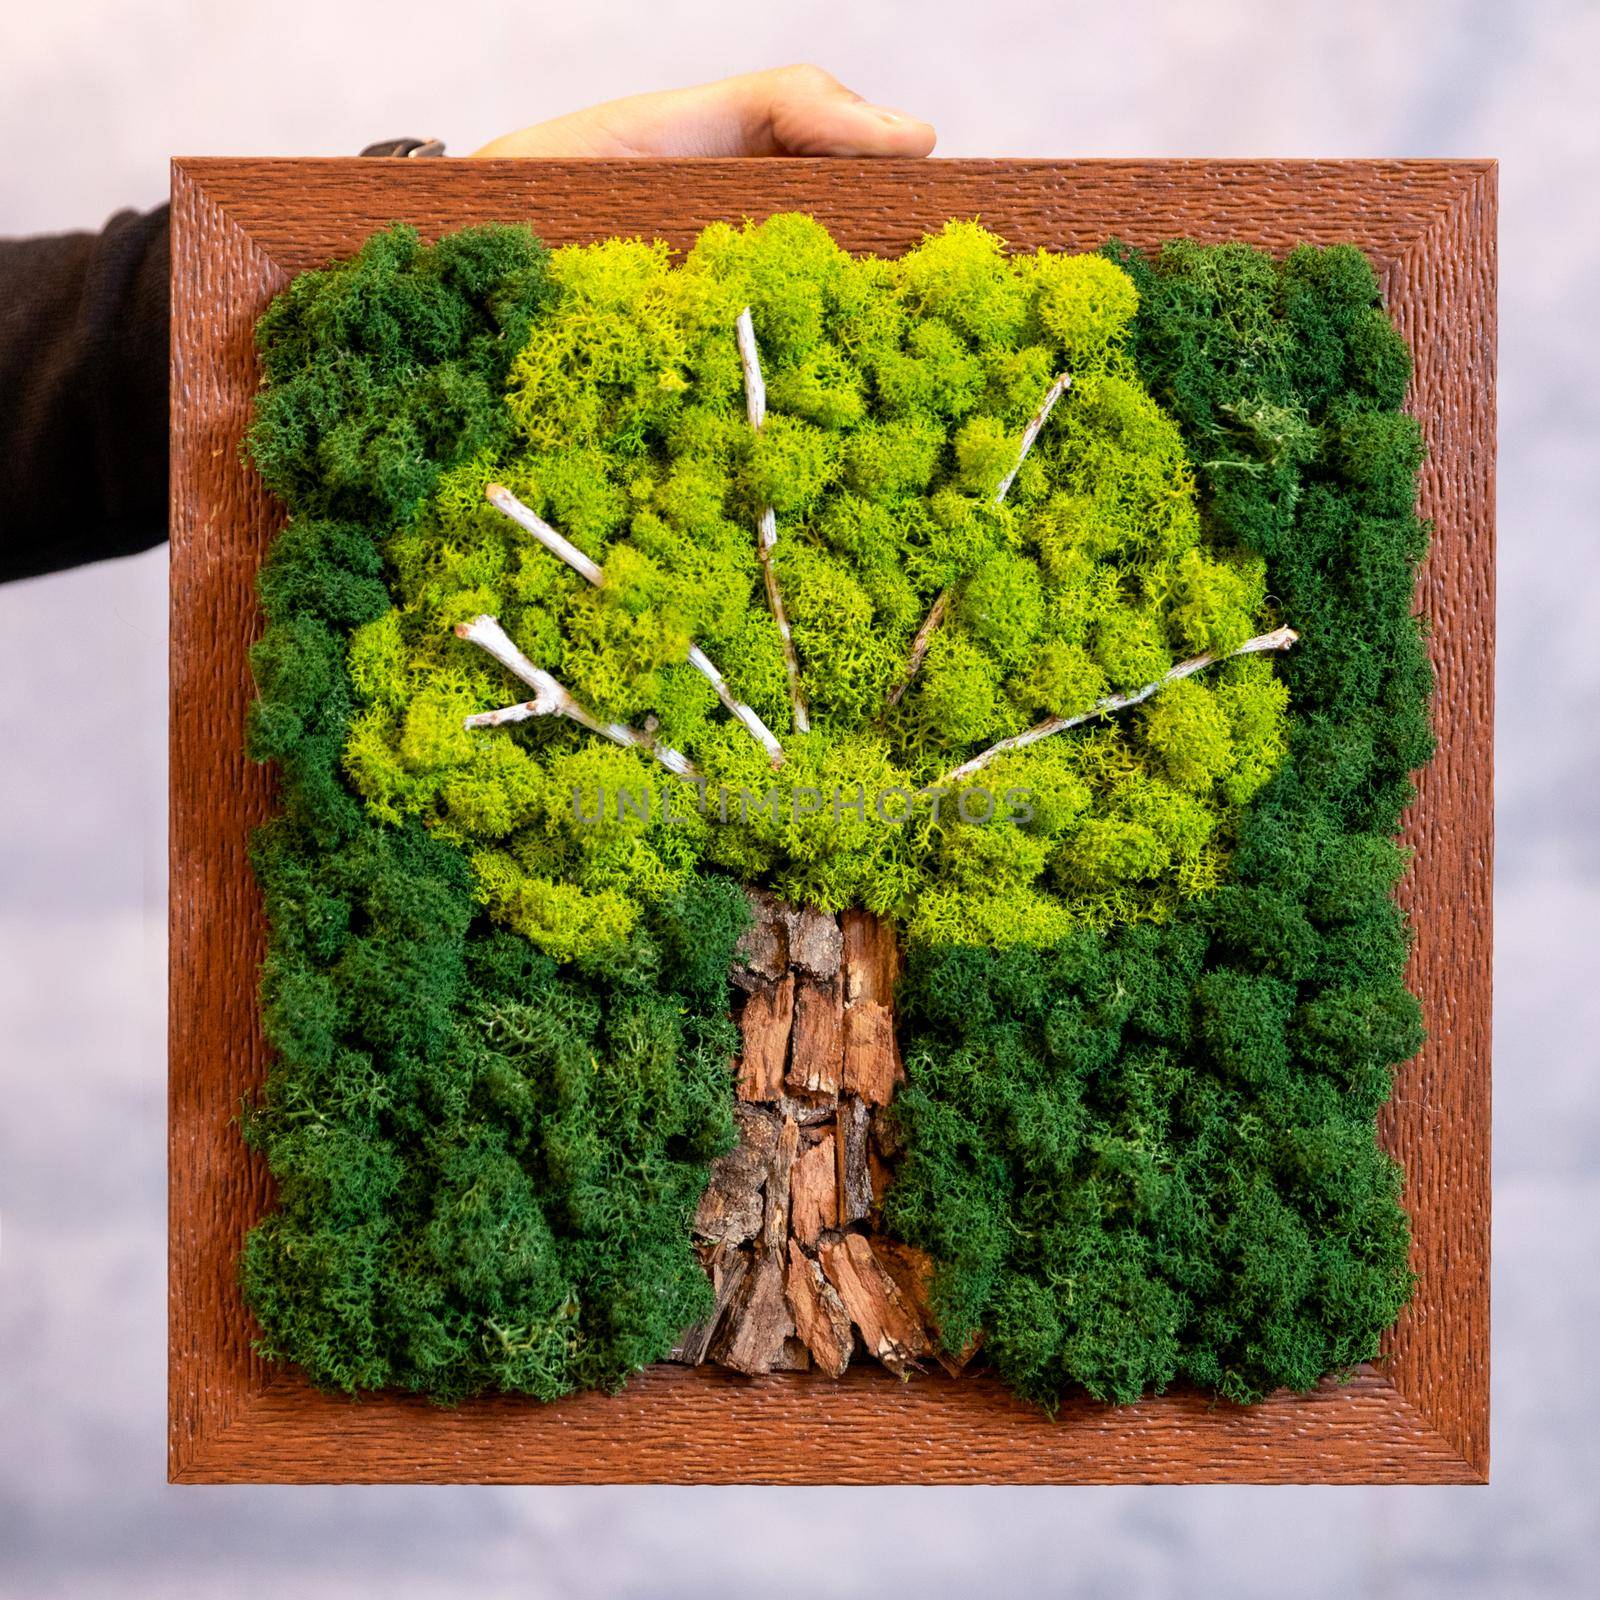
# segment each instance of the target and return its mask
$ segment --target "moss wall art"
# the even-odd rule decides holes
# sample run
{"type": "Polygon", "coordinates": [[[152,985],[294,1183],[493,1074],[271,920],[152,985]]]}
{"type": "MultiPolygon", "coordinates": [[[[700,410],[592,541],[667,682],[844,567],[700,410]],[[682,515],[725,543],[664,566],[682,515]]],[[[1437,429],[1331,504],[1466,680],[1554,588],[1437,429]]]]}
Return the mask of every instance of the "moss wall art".
{"type": "Polygon", "coordinates": [[[274,1066],[245,1127],[277,1180],[276,1206],[249,1236],[241,1271],[264,1351],[336,1390],[406,1387],[448,1402],[496,1388],[541,1398],[626,1382],[714,1306],[690,1228],[713,1162],[735,1146],[733,965],[755,889],[827,913],[862,907],[895,925],[908,963],[895,1003],[905,1080],[890,1109],[897,1163],[881,1226],[932,1261],[926,1296],[939,1336],[1048,1409],[1076,1391],[1120,1402],[1184,1381],[1241,1403],[1369,1360],[1410,1290],[1400,1172],[1375,1141],[1392,1071],[1422,1040],[1406,984],[1397,822],[1429,750],[1429,671],[1410,599],[1426,536],[1414,513],[1420,435],[1400,408],[1411,365],[1357,250],[1298,248],[1281,262],[1243,245],[1016,255],[975,222],[954,221],[897,260],[850,256],[807,216],[708,227],[686,253],[623,239],[550,251],[517,226],[462,230],[429,247],[400,227],[282,292],[257,329],[264,379],[248,450],[291,516],[263,566],[251,752],[280,770],[282,809],[252,846],[272,930],[261,995],[274,1066]]]}

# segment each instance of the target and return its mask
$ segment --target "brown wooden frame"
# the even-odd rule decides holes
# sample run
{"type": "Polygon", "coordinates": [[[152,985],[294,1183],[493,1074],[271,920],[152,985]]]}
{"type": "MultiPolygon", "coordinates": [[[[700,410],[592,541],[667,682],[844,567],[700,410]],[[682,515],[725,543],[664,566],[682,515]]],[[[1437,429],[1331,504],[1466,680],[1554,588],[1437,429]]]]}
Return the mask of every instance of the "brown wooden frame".
{"type": "Polygon", "coordinates": [[[1496,171],[1492,162],[1075,162],[180,160],[173,165],[170,1102],[170,1475],[174,1481],[780,1482],[1485,1481],[1488,1461],[1489,1202],[1496,171]],[[235,1114],[265,1073],[255,988],[265,929],[245,855],[248,832],[271,808],[272,778],[243,757],[256,567],[282,516],[238,454],[257,376],[251,326],[273,291],[397,218],[429,235],[474,221],[525,220],[551,243],[634,233],[683,245],[708,221],[808,209],[850,249],[898,252],[951,216],[977,216],[1017,247],[1092,248],[1114,234],[1144,247],[1180,235],[1271,246],[1351,240],[1371,255],[1417,363],[1410,403],[1428,438],[1421,501],[1436,530],[1418,601],[1431,626],[1439,747],[1405,827],[1417,857],[1401,893],[1417,929],[1410,977],[1425,1006],[1431,1041],[1399,1074],[1380,1137],[1404,1165],[1419,1288],[1374,1366],[1344,1384],[1241,1409],[1178,1393],[1122,1409],[1077,1401],[1049,1421],[987,1378],[899,1380],[863,1366],[836,1383],[796,1373],[751,1381],[708,1370],[651,1368],[617,1397],[590,1394],[547,1406],[498,1397],[447,1411],[410,1398],[331,1399],[255,1357],[234,1266],[244,1232],[269,1202],[265,1171],[240,1142],[235,1114]]]}

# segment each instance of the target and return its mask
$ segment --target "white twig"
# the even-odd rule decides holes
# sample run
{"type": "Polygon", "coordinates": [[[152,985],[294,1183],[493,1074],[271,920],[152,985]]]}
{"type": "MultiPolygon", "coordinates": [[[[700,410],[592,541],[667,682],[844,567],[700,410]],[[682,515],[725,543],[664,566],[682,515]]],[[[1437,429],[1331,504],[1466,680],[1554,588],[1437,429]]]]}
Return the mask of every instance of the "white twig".
{"type": "Polygon", "coordinates": [[[548,524],[506,488],[498,483],[490,483],[485,490],[485,498],[496,508],[523,528],[548,550],[593,585],[600,586],[603,582],[602,568],[548,524]]]}
{"type": "Polygon", "coordinates": [[[691,643],[688,654],[688,662],[709,681],[724,706],[734,718],[744,726],[765,750],[773,767],[781,766],[785,758],[782,746],[753,708],[740,700],[734,695],[720,672],[699,646],[691,643]]]}
{"type": "Polygon", "coordinates": [[[1135,691],[1103,698],[1086,712],[1070,717],[1049,718],[1020,733],[1001,740],[930,785],[930,789],[959,782],[987,766],[1001,755],[1027,746],[1105,714],[1132,706],[1146,700],[1167,684],[1189,676],[1221,660],[1244,654],[1288,649],[1300,638],[1293,628],[1282,627],[1270,633],[1250,639],[1232,651],[1202,654],[1176,665],[1160,678],[1135,691]]]}
{"type": "Polygon", "coordinates": [[[1002,503],[1055,405],[1071,385],[1070,373],[1063,372],[1054,381],[1044,397],[1038,409],[1023,430],[1017,459],[998,487],[994,500],[996,507],[1002,503]]]}
{"type": "Polygon", "coordinates": [[[764,423],[766,411],[766,392],[753,325],[751,310],[748,305],[741,310],[736,320],[736,336],[742,367],[748,419],[753,430],[759,431],[764,423]]]}
{"type": "MultiPolygon", "coordinates": [[[[547,523],[501,484],[489,484],[485,491],[486,500],[528,532],[551,553],[595,586],[602,586],[604,579],[603,569],[547,523]]],[[[754,709],[735,697],[723,676],[699,646],[691,643],[687,659],[711,684],[725,708],[762,746],[774,767],[781,765],[784,755],[781,745],[754,709]]]]}
{"type": "Polygon", "coordinates": [[[691,762],[678,751],[657,743],[652,736],[622,724],[603,722],[580,704],[552,675],[532,663],[508,636],[495,617],[481,615],[454,628],[458,637],[478,645],[536,692],[533,700],[465,718],[467,728],[493,727],[534,717],[560,715],[619,745],[646,751],[677,776],[698,780],[700,775],[691,762]]]}
{"type": "Polygon", "coordinates": [[[535,699],[468,716],[464,720],[464,727],[470,730],[493,728],[555,713],[555,707],[541,700],[535,699]]]}
{"type": "MultiPolygon", "coordinates": [[[[997,488],[993,503],[997,507],[1002,503],[1055,405],[1071,385],[1070,373],[1063,372],[1053,382],[1035,413],[1024,428],[1016,460],[997,488]]],[[[904,677],[888,698],[887,705],[891,710],[902,699],[921,668],[933,635],[942,623],[951,599],[951,591],[948,587],[938,597],[913,641],[904,677]]]]}
{"type": "MultiPolygon", "coordinates": [[[[781,594],[773,556],[777,535],[775,512],[770,505],[762,510],[758,522],[757,550],[761,562],[768,603],[780,635],[788,680],[794,725],[797,732],[809,732],[809,717],[801,686],[799,663],[781,594]]],[[[766,393],[750,309],[747,305],[736,318],[736,334],[743,372],[748,418],[752,429],[759,433],[764,424],[766,413],[766,393]]]]}

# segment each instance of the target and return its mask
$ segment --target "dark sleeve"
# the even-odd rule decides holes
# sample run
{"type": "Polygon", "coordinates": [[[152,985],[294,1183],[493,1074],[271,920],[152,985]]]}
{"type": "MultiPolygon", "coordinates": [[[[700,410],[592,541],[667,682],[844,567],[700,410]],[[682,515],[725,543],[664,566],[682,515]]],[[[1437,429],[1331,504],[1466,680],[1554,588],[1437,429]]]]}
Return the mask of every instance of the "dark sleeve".
{"type": "Polygon", "coordinates": [[[0,580],[9,580],[148,548],[164,539],[167,531],[169,242],[167,206],[148,213],[119,212],[101,232],[0,241],[0,580]]]}

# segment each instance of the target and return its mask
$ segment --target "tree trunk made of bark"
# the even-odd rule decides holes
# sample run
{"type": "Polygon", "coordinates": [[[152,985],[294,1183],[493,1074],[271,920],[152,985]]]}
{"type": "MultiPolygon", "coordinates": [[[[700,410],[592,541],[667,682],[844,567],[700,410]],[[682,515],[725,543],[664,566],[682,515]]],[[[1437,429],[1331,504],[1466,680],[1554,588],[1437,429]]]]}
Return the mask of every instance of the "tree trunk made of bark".
{"type": "Polygon", "coordinates": [[[741,943],[733,972],[743,1049],[736,1063],[738,1145],[715,1162],[693,1224],[697,1248],[713,1284],[716,1306],[709,1320],[684,1332],[671,1358],[692,1365],[709,1362],[748,1374],[809,1368],[837,1378],[856,1355],[874,1358],[904,1377],[930,1355],[953,1372],[966,1363],[943,1352],[927,1308],[928,1257],[881,1234],[881,1204],[899,1151],[886,1110],[904,1077],[892,1003],[901,958],[892,924],[858,909],[836,918],[751,892],[755,922],[741,943]]]}

